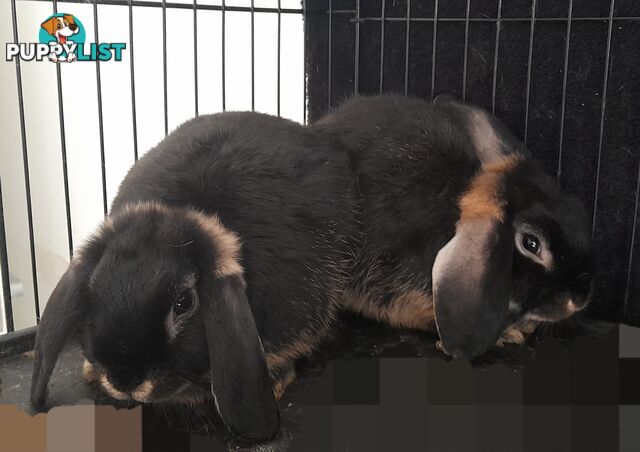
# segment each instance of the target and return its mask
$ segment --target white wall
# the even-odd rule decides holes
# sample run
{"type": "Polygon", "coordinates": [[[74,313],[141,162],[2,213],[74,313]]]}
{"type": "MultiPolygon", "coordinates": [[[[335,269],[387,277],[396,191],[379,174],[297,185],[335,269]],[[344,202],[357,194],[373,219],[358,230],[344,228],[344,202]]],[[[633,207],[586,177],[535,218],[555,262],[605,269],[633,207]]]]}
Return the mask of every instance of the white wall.
{"type": "MultiPolygon", "coordinates": [[[[55,64],[48,62],[21,62],[31,189],[38,283],[41,311],[69,261],[61,150],[61,137],[55,64]]],[[[74,249],[82,242],[102,218],[103,212],[96,71],[94,62],[77,62],[61,65],[64,118],[74,249]]],[[[0,64],[0,137],[0,167],[10,274],[23,284],[23,294],[13,298],[14,323],[17,330],[35,325],[34,291],[31,266],[15,63],[2,59],[0,64]]],[[[140,156],[164,137],[163,66],[162,55],[162,8],[134,7],[134,45],[138,148],[140,156]]],[[[119,184],[134,161],[129,50],[125,50],[122,62],[101,62],[106,181],[108,200],[112,200],[119,184]]],[[[193,11],[167,9],[167,50],[168,122],[169,131],[195,115],[193,11]]],[[[226,110],[251,110],[250,13],[226,12],[226,110]]],[[[222,111],[221,58],[221,11],[198,11],[198,44],[199,114],[222,111]]],[[[281,115],[302,123],[304,87],[303,58],[303,27],[301,14],[283,14],[281,24],[281,115]]],[[[255,106],[258,111],[275,114],[277,102],[277,14],[255,13],[255,106]]],[[[128,6],[98,5],[100,42],[129,42],[128,6]]],[[[19,38],[21,42],[37,42],[40,23],[53,12],[51,2],[17,0],[19,38]]],[[[59,2],[57,10],[78,16],[86,28],[87,43],[94,42],[93,5],[59,2]]],[[[0,6],[0,42],[13,42],[10,1],[1,1],[0,6]]],[[[255,0],[255,7],[277,7],[277,0],[255,0]]],[[[299,0],[281,0],[282,8],[300,8],[299,0]]],[[[228,6],[250,6],[249,0],[226,0],[228,6]]],[[[202,4],[222,4],[214,0],[198,0],[202,4]]],[[[173,0],[180,3],[192,4],[192,0],[173,0]]]]}

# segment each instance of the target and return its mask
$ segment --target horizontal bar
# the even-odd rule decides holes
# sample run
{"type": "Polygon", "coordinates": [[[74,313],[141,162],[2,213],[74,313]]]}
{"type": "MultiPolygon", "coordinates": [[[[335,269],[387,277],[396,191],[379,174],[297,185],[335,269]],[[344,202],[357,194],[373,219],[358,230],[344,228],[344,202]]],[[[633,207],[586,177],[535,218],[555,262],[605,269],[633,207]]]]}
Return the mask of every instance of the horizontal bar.
{"type": "MultiPolygon", "coordinates": [[[[608,17],[587,17],[583,18],[572,18],[571,22],[582,21],[609,21],[608,17]]],[[[502,22],[529,22],[531,18],[502,18],[498,20],[502,22]]],[[[535,19],[538,22],[568,21],[568,17],[554,18],[540,18],[541,17],[535,19]]],[[[466,18],[440,18],[436,19],[440,22],[455,22],[466,23],[466,18]]],[[[469,22],[496,22],[498,18],[469,18],[469,22]]],[[[406,17],[385,17],[383,21],[406,22],[406,17]]],[[[415,22],[434,22],[435,18],[410,18],[410,21],[415,22]]],[[[379,22],[383,19],[379,17],[364,17],[359,19],[360,22],[369,21],[379,22]]],[[[640,16],[636,17],[615,17],[614,20],[627,20],[636,21],[640,20],[640,16]]]]}
{"type": "Polygon", "coordinates": [[[0,359],[33,350],[35,341],[36,331],[36,327],[31,327],[29,328],[23,329],[5,334],[0,336],[0,359]]]}
{"type": "MultiPolygon", "coordinates": [[[[128,6],[131,2],[132,6],[163,8],[161,7],[165,6],[170,9],[184,9],[193,10],[193,3],[178,3],[166,2],[164,5],[160,3],[137,0],[130,2],[127,0],[97,0],[97,3],[101,5],[128,6]]],[[[278,8],[255,7],[253,12],[264,13],[270,13],[297,14],[303,14],[302,8],[297,9],[289,8],[283,8],[279,10],[278,8]]],[[[223,6],[216,5],[207,5],[197,4],[197,10],[206,10],[223,11],[223,6]]],[[[224,6],[225,11],[251,12],[251,7],[231,6],[224,6]]],[[[64,0],[64,3],[86,4],[87,0],[64,0]]],[[[17,0],[20,1],[28,1],[51,2],[51,0],[17,0]]]]}
{"type": "MultiPolygon", "coordinates": [[[[602,16],[600,17],[571,17],[572,22],[579,21],[605,21],[609,20],[609,16],[602,16]]],[[[510,18],[503,17],[498,20],[505,22],[529,22],[531,17],[510,18]]],[[[466,23],[466,17],[454,18],[448,18],[438,17],[436,21],[443,22],[457,22],[466,23]]],[[[568,17],[538,17],[535,21],[567,21],[568,17]]],[[[410,22],[434,22],[436,19],[432,17],[411,17],[410,22]]],[[[498,18],[489,18],[483,17],[473,18],[469,17],[469,22],[495,22],[498,18]]],[[[361,23],[367,21],[381,21],[382,17],[361,17],[357,19],[353,18],[353,22],[357,21],[361,23]]],[[[613,20],[640,20],[640,16],[616,16],[613,20]]],[[[356,10],[333,10],[332,15],[341,14],[356,14],[356,10]]],[[[384,17],[385,21],[405,22],[407,17],[384,17]]]]}

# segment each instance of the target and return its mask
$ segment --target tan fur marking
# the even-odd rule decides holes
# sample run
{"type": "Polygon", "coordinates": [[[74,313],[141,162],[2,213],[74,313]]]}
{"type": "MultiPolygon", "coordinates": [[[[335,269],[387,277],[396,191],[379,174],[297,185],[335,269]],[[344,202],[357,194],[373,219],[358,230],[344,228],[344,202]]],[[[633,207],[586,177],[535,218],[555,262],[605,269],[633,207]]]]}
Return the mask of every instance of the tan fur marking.
{"type": "MultiPolygon", "coordinates": [[[[195,210],[191,210],[186,214],[201,227],[205,233],[209,235],[218,253],[218,260],[215,275],[220,278],[235,275],[242,275],[243,269],[239,261],[240,255],[241,244],[238,236],[224,227],[216,215],[208,215],[195,210]]],[[[104,231],[109,231],[114,229],[114,223],[120,217],[132,215],[141,215],[147,212],[153,211],[163,214],[170,214],[170,208],[158,202],[145,202],[141,203],[133,203],[125,205],[121,210],[111,217],[107,218],[103,224],[104,231]]]]}
{"type": "Polygon", "coordinates": [[[118,400],[126,400],[130,398],[124,393],[116,389],[107,378],[104,374],[100,376],[100,382],[102,386],[111,397],[118,400]]]}
{"type": "Polygon", "coordinates": [[[418,290],[411,290],[399,294],[386,306],[377,306],[365,295],[358,295],[351,292],[346,293],[343,299],[343,305],[348,308],[369,318],[398,327],[403,327],[428,331],[433,328],[434,316],[434,309],[432,297],[418,290]]]}
{"type": "Polygon", "coordinates": [[[526,321],[524,322],[509,326],[502,334],[496,343],[497,347],[504,347],[505,345],[510,343],[520,345],[524,343],[528,335],[532,333],[537,327],[538,323],[534,321],[526,321]]]}
{"type": "Polygon", "coordinates": [[[93,366],[89,361],[85,359],[83,364],[82,375],[84,379],[88,382],[92,382],[100,380],[99,379],[99,378],[93,367],[93,366]]]}
{"type": "Polygon", "coordinates": [[[501,222],[504,220],[504,202],[500,197],[498,192],[500,184],[504,177],[505,173],[513,170],[523,158],[522,156],[515,154],[506,157],[497,162],[483,165],[481,170],[474,178],[471,183],[469,188],[460,199],[459,204],[461,212],[461,221],[482,218],[492,218],[501,222]]]}
{"type": "Polygon", "coordinates": [[[144,380],[132,393],[132,399],[143,402],[148,400],[154,389],[154,384],[149,380],[144,380]]]}
{"type": "Polygon", "coordinates": [[[314,330],[310,329],[306,329],[299,333],[293,338],[291,342],[275,352],[266,353],[265,355],[267,366],[272,377],[275,381],[274,386],[274,395],[279,391],[283,393],[286,388],[295,378],[295,369],[293,365],[297,359],[312,354],[319,344],[329,335],[339,307],[339,300],[342,296],[342,292],[336,287],[344,287],[346,276],[336,265],[335,284],[334,288],[329,290],[327,310],[320,309],[316,311],[319,318],[323,319],[320,325],[314,330]],[[277,375],[278,370],[290,368],[294,378],[288,382],[288,372],[282,377],[277,375]],[[282,385],[284,379],[285,384],[282,385]]]}
{"type": "Polygon", "coordinates": [[[216,216],[202,214],[201,212],[191,211],[191,216],[211,238],[218,252],[218,259],[216,271],[216,276],[221,277],[236,275],[242,275],[243,269],[239,262],[241,245],[238,236],[225,228],[216,216]]]}
{"type": "Polygon", "coordinates": [[[296,340],[274,353],[266,353],[266,359],[268,368],[271,370],[287,366],[294,362],[298,358],[311,354],[316,347],[320,339],[319,337],[313,337],[310,332],[304,331],[296,340]]]}
{"type": "Polygon", "coordinates": [[[273,388],[275,400],[279,401],[282,397],[286,389],[289,385],[295,381],[296,377],[296,373],[294,369],[289,370],[282,378],[275,383],[273,388]]]}

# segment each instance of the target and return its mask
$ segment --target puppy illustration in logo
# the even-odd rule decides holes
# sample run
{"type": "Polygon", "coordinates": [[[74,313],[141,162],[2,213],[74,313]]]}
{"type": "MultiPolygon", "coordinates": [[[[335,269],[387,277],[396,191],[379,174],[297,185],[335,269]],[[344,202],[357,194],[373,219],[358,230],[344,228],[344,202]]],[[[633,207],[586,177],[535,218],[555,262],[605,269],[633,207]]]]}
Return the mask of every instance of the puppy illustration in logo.
{"type": "MultiPolygon", "coordinates": [[[[68,38],[78,33],[80,28],[76,25],[74,15],[64,15],[60,17],[52,17],[41,24],[41,27],[50,35],[54,37],[59,44],[63,45],[67,43],[68,38]]],[[[53,62],[63,61],[72,62],[77,60],[77,56],[72,52],[67,55],[65,60],[64,56],[59,58],[53,51],[49,56],[49,60],[53,62]]]]}

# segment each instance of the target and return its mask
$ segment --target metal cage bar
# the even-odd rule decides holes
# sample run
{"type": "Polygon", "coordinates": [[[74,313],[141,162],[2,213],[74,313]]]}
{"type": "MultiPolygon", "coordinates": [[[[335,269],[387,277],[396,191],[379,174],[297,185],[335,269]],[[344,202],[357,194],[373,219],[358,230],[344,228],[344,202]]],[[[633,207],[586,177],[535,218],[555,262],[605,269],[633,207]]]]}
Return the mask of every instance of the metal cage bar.
{"type": "Polygon", "coordinates": [[[1,180],[0,182],[0,272],[2,279],[5,322],[7,332],[11,332],[14,331],[14,324],[12,304],[12,299],[10,281],[8,263],[7,244],[5,230],[1,180]]]}
{"type": "MultiPolygon", "coordinates": [[[[26,130],[22,78],[20,60],[16,58],[16,74],[21,134],[23,161],[24,178],[26,197],[27,219],[28,223],[29,237],[30,255],[32,274],[32,281],[34,293],[34,303],[36,318],[36,323],[38,323],[40,318],[40,311],[38,281],[34,234],[33,217],[29,164],[28,150],[26,138],[26,130]]],[[[16,5],[16,0],[11,0],[12,21],[14,42],[19,44],[16,5]]]]}
{"type": "Polygon", "coordinates": [[[359,94],[359,70],[360,48],[360,25],[362,20],[360,17],[360,0],[356,0],[355,23],[355,38],[354,61],[354,94],[359,94]]]}
{"type": "Polygon", "coordinates": [[[566,42],[564,52],[564,62],[563,75],[562,96],[560,124],[559,140],[557,173],[556,175],[557,181],[559,184],[562,170],[562,161],[563,143],[566,105],[566,97],[568,74],[569,57],[571,36],[571,30],[573,10],[573,0],[569,0],[569,6],[566,33],[566,42]]]}
{"type": "Polygon", "coordinates": [[[222,110],[226,112],[226,1],[222,0],[221,13],[221,68],[222,76],[221,80],[222,98],[222,110]]]}
{"type": "Polygon", "coordinates": [[[495,114],[496,102],[497,78],[499,53],[502,12],[502,0],[498,0],[498,7],[496,23],[495,45],[494,50],[493,70],[492,89],[492,113],[495,114]]]}
{"type": "Polygon", "coordinates": [[[623,301],[622,315],[626,316],[629,297],[634,251],[634,246],[636,233],[638,209],[640,194],[640,161],[638,164],[637,178],[635,194],[635,198],[632,233],[631,237],[628,261],[626,281],[624,300],[623,301]]]}
{"type": "MultiPolygon", "coordinates": [[[[70,196],[69,191],[68,168],[67,161],[64,107],[62,88],[61,68],[59,64],[56,64],[57,89],[58,99],[58,111],[60,130],[61,153],[63,174],[63,181],[66,215],[66,219],[68,246],[69,258],[73,258],[73,238],[71,218],[70,196]]],[[[53,0],[53,13],[58,14],[57,0],[53,0]]]]}
{"type": "Polygon", "coordinates": [[[532,8],[529,38],[529,44],[527,68],[526,93],[525,110],[524,144],[527,145],[528,137],[529,112],[530,106],[531,78],[532,74],[533,49],[535,33],[535,28],[537,12],[537,0],[532,0],[532,8]]]}
{"type": "Polygon", "coordinates": [[[328,49],[327,62],[328,66],[327,91],[328,107],[331,111],[332,102],[331,104],[332,98],[332,23],[333,13],[332,4],[332,0],[329,0],[328,9],[328,49]]]}
{"type": "Polygon", "coordinates": [[[307,125],[307,82],[306,71],[307,49],[307,15],[306,0],[302,0],[303,18],[303,34],[304,32],[303,41],[303,124],[307,125]]]}
{"type": "Polygon", "coordinates": [[[168,135],[168,97],[167,74],[167,40],[166,17],[167,10],[166,5],[166,1],[162,0],[162,38],[163,60],[163,85],[164,119],[164,124],[165,136],[168,135]]]}
{"type": "Polygon", "coordinates": [[[130,85],[132,108],[132,120],[133,136],[134,156],[134,160],[137,161],[139,157],[138,149],[137,128],[136,98],[135,81],[135,70],[133,28],[133,4],[132,0],[129,0],[128,6],[129,12],[129,41],[130,46],[129,50],[130,58],[130,85]]]}
{"type": "Polygon", "coordinates": [[[251,110],[255,112],[255,21],[254,0],[251,0],[251,110]]]}
{"type": "Polygon", "coordinates": [[[386,1],[382,0],[381,11],[381,20],[380,31],[381,35],[380,44],[380,58],[379,81],[379,93],[381,94],[383,93],[384,71],[384,62],[385,54],[384,50],[385,44],[385,21],[386,5],[386,1]]]}
{"type": "Polygon", "coordinates": [[[410,57],[410,22],[411,14],[411,0],[407,0],[406,26],[405,49],[405,65],[404,88],[404,94],[408,96],[409,65],[410,57]]]}
{"type": "MultiPolygon", "coordinates": [[[[106,218],[108,211],[108,203],[106,185],[106,164],[104,140],[103,106],[102,103],[102,90],[100,64],[99,59],[96,59],[96,83],[97,91],[98,113],[99,138],[100,146],[101,172],[102,193],[103,203],[103,213],[106,218]]],[[[93,5],[94,32],[95,42],[99,42],[98,12],[96,0],[94,0],[93,5]]]]}
{"type": "Polygon", "coordinates": [[[605,61],[605,68],[603,82],[603,87],[599,129],[598,150],[595,187],[594,202],[592,216],[592,237],[595,233],[595,229],[597,213],[597,209],[599,190],[601,163],[603,139],[607,97],[608,83],[610,68],[610,64],[611,42],[614,16],[615,6],[615,0],[611,0],[611,4],[609,13],[606,48],[605,61]]]}
{"type": "Polygon", "coordinates": [[[435,99],[435,90],[436,72],[436,68],[437,38],[437,34],[438,14],[439,12],[438,8],[439,4],[439,0],[435,0],[434,8],[433,27],[432,55],[431,74],[431,97],[435,99]]]}
{"type": "MultiPolygon", "coordinates": [[[[130,4],[137,7],[162,8],[163,3],[156,2],[152,2],[148,0],[97,0],[97,3],[103,5],[122,6],[126,6],[130,4]]],[[[243,6],[227,6],[203,4],[198,4],[196,9],[201,10],[241,12],[250,12],[252,8],[243,6]]],[[[164,7],[168,9],[192,9],[193,5],[189,3],[177,3],[164,1],[164,7]]],[[[282,8],[280,13],[295,14],[302,14],[302,8],[282,8]]],[[[255,7],[255,12],[278,13],[278,8],[262,7],[255,7]]],[[[88,0],[64,0],[64,3],[79,4],[86,4],[88,0]]],[[[21,1],[50,2],[53,0],[18,0],[21,1]]]]}
{"type": "Polygon", "coordinates": [[[198,19],[197,14],[198,10],[197,5],[197,0],[193,0],[193,16],[194,38],[194,112],[196,117],[199,116],[199,97],[198,64],[198,19]]]}
{"type": "Polygon", "coordinates": [[[281,5],[281,0],[278,0],[277,7],[278,10],[277,15],[277,116],[281,117],[281,22],[282,18],[281,5]]]}
{"type": "MultiPolygon", "coordinates": [[[[528,22],[532,19],[529,17],[507,17],[493,18],[469,17],[469,23],[489,23],[499,21],[503,23],[510,22],[528,22]]],[[[410,22],[436,22],[465,23],[467,18],[443,17],[439,17],[436,19],[429,17],[411,17],[410,22]]],[[[568,17],[537,17],[535,22],[566,22],[568,17]]],[[[572,19],[572,22],[588,21],[596,21],[600,22],[607,19],[607,17],[577,17],[572,19]]],[[[623,21],[636,21],[640,20],[640,16],[616,16],[615,19],[623,21]]],[[[404,16],[400,17],[385,17],[384,22],[404,22],[408,19],[404,16]]],[[[366,22],[378,22],[383,19],[380,17],[361,17],[361,21],[366,22]]],[[[354,10],[341,10],[339,11],[334,11],[334,14],[343,14],[348,13],[353,14],[354,10]]]]}
{"type": "Polygon", "coordinates": [[[462,84],[463,82],[462,91],[462,100],[466,102],[467,81],[468,59],[469,36],[470,12],[470,6],[471,0],[467,0],[466,4],[465,19],[464,58],[463,56],[463,77],[462,84]]]}

